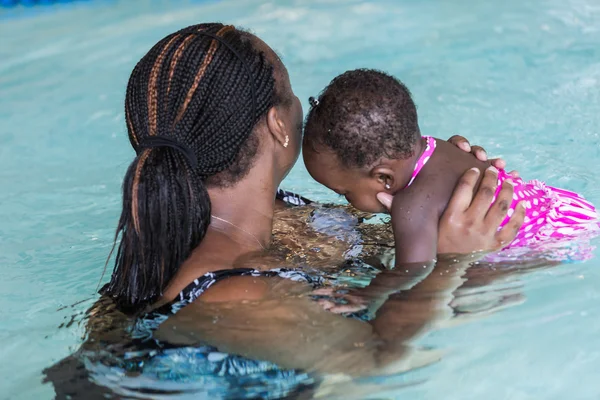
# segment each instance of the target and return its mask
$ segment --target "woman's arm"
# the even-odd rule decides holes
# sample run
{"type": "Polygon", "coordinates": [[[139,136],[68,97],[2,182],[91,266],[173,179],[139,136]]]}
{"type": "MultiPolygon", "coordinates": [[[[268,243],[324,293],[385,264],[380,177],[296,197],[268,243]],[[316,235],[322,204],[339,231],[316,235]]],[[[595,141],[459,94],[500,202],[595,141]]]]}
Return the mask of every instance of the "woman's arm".
{"type": "MultiPolygon", "coordinates": [[[[235,284],[242,290],[244,285],[255,285],[257,279],[262,287],[267,287],[261,298],[250,301],[215,301],[205,302],[200,299],[185,307],[162,324],[154,335],[157,339],[179,345],[193,345],[206,344],[217,347],[220,351],[259,360],[266,360],[288,369],[299,369],[331,374],[340,373],[355,376],[401,372],[421,365],[424,361],[412,359],[412,348],[407,344],[415,334],[420,333],[446,319],[452,291],[461,283],[460,276],[467,263],[451,265],[443,260],[435,268],[444,274],[430,274],[411,290],[392,296],[381,308],[373,321],[366,322],[330,313],[310,299],[311,287],[297,282],[275,278],[255,278],[247,277],[246,282],[239,281],[235,284]]],[[[406,275],[402,272],[418,268],[431,272],[432,263],[424,265],[406,265],[404,269],[383,272],[376,278],[384,290],[399,291],[400,287],[392,288],[387,286],[404,285],[406,275]]]]}
{"type": "MultiPolygon", "coordinates": [[[[413,359],[412,363],[417,362],[411,356],[412,348],[406,344],[408,340],[413,341],[423,334],[444,324],[453,317],[453,312],[449,305],[454,298],[453,292],[463,284],[465,271],[470,267],[470,257],[459,259],[442,256],[437,262],[432,272],[410,290],[392,294],[376,313],[376,317],[371,323],[375,333],[382,341],[383,345],[380,349],[379,357],[383,357],[378,360],[381,366],[391,373],[405,369],[407,361],[413,359]],[[399,357],[398,350],[399,345],[404,351],[403,357],[399,357]],[[394,358],[387,358],[388,354],[395,354],[394,358]]],[[[396,269],[400,270],[406,267],[399,264],[394,270],[384,272],[385,275],[393,274],[396,269]]]]}
{"type": "MultiPolygon", "coordinates": [[[[351,375],[366,375],[376,369],[375,357],[377,340],[370,325],[360,320],[348,318],[328,312],[310,297],[312,286],[279,278],[258,278],[244,277],[236,282],[237,288],[243,292],[246,285],[253,287],[258,281],[264,289],[261,298],[250,301],[213,301],[218,295],[207,302],[201,297],[165,321],[154,334],[157,339],[174,344],[185,345],[207,344],[216,347],[221,351],[258,360],[270,361],[285,369],[299,369],[324,373],[343,373],[351,375]]],[[[219,292],[219,283],[209,289],[206,294],[213,290],[219,292]]]]}
{"type": "MultiPolygon", "coordinates": [[[[512,200],[513,186],[505,182],[494,205],[489,208],[497,186],[497,176],[493,169],[487,170],[476,194],[473,194],[480,172],[477,168],[466,172],[460,180],[445,211],[439,220],[438,213],[424,213],[423,210],[429,210],[438,207],[425,207],[407,210],[400,197],[394,201],[393,226],[396,244],[396,270],[402,269],[405,263],[431,260],[435,258],[436,250],[438,254],[469,253],[497,250],[514,239],[524,219],[524,207],[518,207],[508,223],[498,232],[498,228],[506,215],[508,207],[512,200]]],[[[412,275],[410,279],[405,279],[404,286],[395,290],[393,285],[388,285],[388,290],[373,290],[372,285],[364,289],[350,291],[350,295],[357,299],[364,298],[370,312],[374,312],[386,301],[388,296],[396,291],[409,289],[425,275],[412,275]]],[[[333,306],[329,309],[333,312],[346,312],[345,306],[333,306]]],[[[478,260],[483,254],[470,255],[469,263],[478,260]]],[[[374,281],[382,281],[383,277],[378,276],[374,281]]]]}

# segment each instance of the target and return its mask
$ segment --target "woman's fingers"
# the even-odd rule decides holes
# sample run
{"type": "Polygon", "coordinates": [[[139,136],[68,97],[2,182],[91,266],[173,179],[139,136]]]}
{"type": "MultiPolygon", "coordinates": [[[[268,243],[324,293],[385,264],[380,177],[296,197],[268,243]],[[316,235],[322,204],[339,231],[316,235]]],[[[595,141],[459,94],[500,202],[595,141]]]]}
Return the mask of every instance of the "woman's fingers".
{"type": "Polygon", "coordinates": [[[335,288],[323,288],[314,290],[311,294],[317,296],[328,296],[328,299],[316,299],[316,300],[324,310],[339,314],[357,312],[367,308],[367,302],[361,297],[345,293],[339,293],[335,288]]]}
{"type": "Polygon", "coordinates": [[[520,175],[518,171],[517,170],[513,170],[507,173],[513,178],[513,179],[520,178],[520,175]]]}
{"type": "Polygon", "coordinates": [[[493,159],[491,159],[488,161],[492,164],[491,165],[498,169],[505,169],[506,167],[506,161],[501,158],[497,158],[493,159]]]}
{"type": "Polygon", "coordinates": [[[448,139],[448,142],[458,147],[464,151],[469,152],[471,152],[471,147],[469,141],[465,138],[459,135],[454,135],[448,139]]]}
{"type": "Polygon", "coordinates": [[[525,216],[525,208],[523,203],[519,203],[516,208],[513,214],[507,224],[503,227],[498,232],[496,236],[498,241],[498,248],[501,248],[511,243],[515,238],[520,229],[523,224],[525,216]]]}
{"type": "Polygon", "coordinates": [[[480,219],[479,216],[485,217],[495,196],[496,190],[498,183],[498,170],[493,167],[489,167],[485,172],[478,190],[469,208],[469,214],[478,216],[479,217],[473,219],[480,219]]]}
{"type": "Polygon", "coordinates": [[[480,146],[471,146],[471,152],[475,157],[481,161],[487,161],[487,152],[480,146]]]}
{"type": "Polygon", "coordinates": [[[498,170],[490,166],[485,172],[478,189],[474,194],[474,189],[477,185],[481,172],[475,168],[468,171],[462,176],[456,187],[446,210],[440,219],[438,241],[438,253],[469,253],[475,251],[484,251],[497,250],[510,243],[516,236],[524,220],[525,215],[523,206],[518,206],[507,224],[501,230],[499,227],[506,217],[512,203],[514,190],[511,179],[506,179],[496,197],[498,181],[498,170]]]}
{"type": "Polygon", "coordinates": [[[448,142],[456,146],[462,150],[466,152],[472,153],[476,158],[482,161],[487,161],[487,153],[483,147],[479,146],[471,146],[467,139],[459,135],[455,135],[448,139],[448,142]]]}
{"type": "MultiPolygon", "coordinates": [[[[469,152],[481,161],[488,161],[487,152],[483,147],[475,145],[471,146],[467,139],[459,135],[454,135],[448,139],[448,142],[456,146],[464,151],[469,152]]],[[[491,165],[498,169],[505,169],[507,163],[501,158],[497,158],[491,159],[489,161],[491,165]]],[[[512,171],[515,173],[514,177],[518,177],[518,173],[516,171],[512,171]]]]}
{"type": "Polygon", "coordinates": [[[470,207],[473,197],[473,192],[479,178],[480,172],[478,168],[472,168],[463,174],[456,186],[445,213],[452,217],[452,215],[462,213],[470,207]]]}
{"type": "Polygon", "coordinates": [[[335,307],[337,305],[333,302],[328,300],[322,299],[317,300],[317,301],[321,306],[324,310],[328,311],[335,307]]]}
{"type": "Polygon", "coordinates": [[[491,207],[487,204],[489,209],[485,218],[485,223],[491,226],[499,227],[506,217],[513,200],[514,187],[511,179],[505,179],[494,203],[491,207]]]}
{"type": "Polygon", "coordinates": [[[367,308],[367,306],[365,305],[345,304],[347,305],[337,305],[333,307],[328,309],[327,311],[337,314],[344,314],[357,312],[363,310],[367,308]]]}
{"type": "Polygon", "coordinates": [[[317,296],[332,296],[336,291],[337,290],[331,287],[322,287],[324,288],[319,288],[312,291],[311,294],[317,296]]]}

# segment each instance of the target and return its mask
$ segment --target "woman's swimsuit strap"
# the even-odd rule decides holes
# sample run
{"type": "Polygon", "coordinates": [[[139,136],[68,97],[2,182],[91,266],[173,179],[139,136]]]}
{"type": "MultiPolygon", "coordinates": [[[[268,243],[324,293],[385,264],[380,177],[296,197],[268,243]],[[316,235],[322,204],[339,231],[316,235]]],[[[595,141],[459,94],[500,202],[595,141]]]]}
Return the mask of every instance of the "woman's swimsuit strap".
{"type": "Polygon", "coordinates": [[[195,300],[209,288],[216,283],[230,277],[239,276],[269,277],[273,277],[277,276],[282,278],[309,283],[316,286],[322,283],[321,278],[316,277],[312,277],[305,273],[300,271],[282,268],[278,268],[264,271],[257,270],[252,268],[237,268],[233,269],[228,269],[209,272],[193,281],[181,291],[179,296],[170,304],[177,303],[180,307],[189,304],[195,300]]]}

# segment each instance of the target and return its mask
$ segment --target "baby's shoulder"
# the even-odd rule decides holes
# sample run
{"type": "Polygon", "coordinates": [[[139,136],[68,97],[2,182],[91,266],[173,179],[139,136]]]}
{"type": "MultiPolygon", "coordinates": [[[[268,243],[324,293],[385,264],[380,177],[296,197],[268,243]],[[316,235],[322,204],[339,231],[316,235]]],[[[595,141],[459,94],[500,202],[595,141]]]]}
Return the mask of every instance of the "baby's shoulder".
{"type": "Polygon", "coordinates": [[[394,199],[394,204],[407,210],[423,209],[429,212],[434,212],[446,204],[448,200],[444,182],[438,177],[429,177],[424,174],[415,180],[412,185],[397,193],[394,199]]]}
{"type": "Polygon", "coordinates": [[[439,212],[440,215],[446,207],[451,197],[455,187],[460,177],[452,168],[435,168],[419,175],[410,187],[406,189],[407,192],[403,201],[407,206],[416,207],[414,206],[426,207],[433,212],[439,212]]]}

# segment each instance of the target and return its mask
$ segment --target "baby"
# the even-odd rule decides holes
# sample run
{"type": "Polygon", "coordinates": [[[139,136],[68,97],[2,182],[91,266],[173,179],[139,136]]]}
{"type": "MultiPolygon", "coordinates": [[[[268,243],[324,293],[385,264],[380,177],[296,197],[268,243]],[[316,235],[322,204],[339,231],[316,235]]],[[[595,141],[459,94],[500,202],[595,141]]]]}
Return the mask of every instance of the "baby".
{"type": "MultiPolygon", "coordinates": [[[[436,257],[438,224],[459,179],[468,168],[479,168],[482,172],[490,166],[441,139],[420,135],[416,107],[407,88],[397,79],[380,71],[361,69],[347,72],[335,78],[321,94],[318,100],[311,99],[311,109],[307,117],[303,147],[304,161],[309,173],[315,180],[343,196],[357,209],[369,212],[381,212],[385,211],[377,199],[377,193],[386,192],[394,195],[391,213],[396,245],[404,250],[397,253],[397,262],[416,262],[432,260],[436,257]]],[[[593,205],[576,193],[548,186],[539,181],[526,182],[520,179],[513,179],[514,195],[504,225],[519,204],[525,207],[526,215],[525,222],[511,246],[521,246],[544,239],[572,237],[582,232],[598,228],[598,216],[593,205]]],[[[498,172],[499,192],[502,182],[511,178],[503,169],[498,172]]]]}

